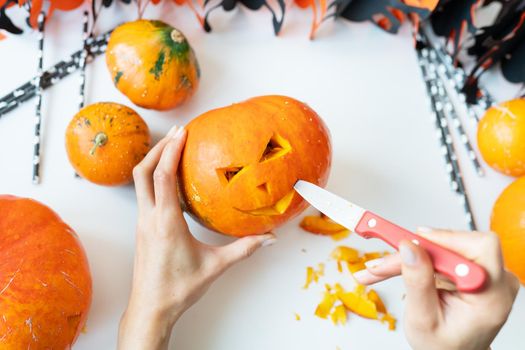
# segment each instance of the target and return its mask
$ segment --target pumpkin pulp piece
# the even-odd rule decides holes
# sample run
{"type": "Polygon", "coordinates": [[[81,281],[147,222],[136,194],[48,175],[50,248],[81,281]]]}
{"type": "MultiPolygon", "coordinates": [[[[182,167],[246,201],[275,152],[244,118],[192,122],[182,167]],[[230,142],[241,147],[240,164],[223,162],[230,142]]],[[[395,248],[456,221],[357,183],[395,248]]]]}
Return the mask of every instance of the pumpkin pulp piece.
{"type": "Polygon", "coordinates": [[[93,156],[95,152],[96,148],[104,146],[108,141],[108,137],[107,134],[103,132],[100,132],[96,134],[94,139],[93,142],[94,144],[89,153],[93,156]]]}
{"type": "Polygon", "coordinates": [[[345,246],[339,246],[335,248],[331,254],[331,257],[337,261],[345,261],[349,263],[354,263],[359,262],[360,258],[359,257],[359,252],[356,250],[352,248],[345,246]]]}
{"type": "Polygon", "coordinates": [[[317,307],[315,313],[316,316],[326,319],[330,313],[331,310],[334,304],[337,299],[334,295],[329,292],[324,292],[324,295],[322,300],[317,307]]]}
{"type": "Polygon", "coordinates": [[[376,305],[371,301],[355,292],[347,292],[339,295],[339,298],[346,308],[347,308],[354,313],[363,317],[372,319],[376,319],[378,318],[376,305]]]}
{"type": "Polygon", "coordinates": [[[311,233],[325,235],[333,235],[348,231],[345,227],[329,219],[326,219],[320,216],[307,216],[303,218],[300,224],[301,228],[311,233]]]}

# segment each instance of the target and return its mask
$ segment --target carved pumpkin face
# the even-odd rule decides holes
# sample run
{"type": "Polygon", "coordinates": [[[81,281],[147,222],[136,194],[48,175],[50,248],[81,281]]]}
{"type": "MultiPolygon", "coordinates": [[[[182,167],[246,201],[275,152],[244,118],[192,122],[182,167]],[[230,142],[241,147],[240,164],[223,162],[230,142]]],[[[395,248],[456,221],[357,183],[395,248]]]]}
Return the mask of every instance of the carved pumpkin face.
{"type": "Polygon", "coordinates": [[[324,186],[327,180],[331,162],[331,148],[328,130],[317,114],[305,104],[285,96],[262,96],[205,113],[194,120],[187,126],[188,136],[180,167],[179,186],[185,209],[204,225],[216,231],[233,236],[242,236],[268,232],[302,211],[307,205],[293,189],[295,182],[300,179],[324,186]]]}

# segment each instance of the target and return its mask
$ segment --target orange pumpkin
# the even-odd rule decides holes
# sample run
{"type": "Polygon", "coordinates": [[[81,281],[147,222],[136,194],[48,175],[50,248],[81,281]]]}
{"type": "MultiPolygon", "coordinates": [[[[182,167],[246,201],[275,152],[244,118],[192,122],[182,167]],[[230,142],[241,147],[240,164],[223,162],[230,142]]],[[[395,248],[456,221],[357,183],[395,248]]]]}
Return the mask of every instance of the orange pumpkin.
{"type": "Polygon", "coordinates": [[[478,146],[483,157],[488,164],[495,169],[507,175],[514,176],[520,176],[525,175],[525,99],[521,98],[505,102],[499,105],[493,106],[485,113],[484,117],[480,120],[478,128],[478,146]]]}
{"type": "Polygon", "coordinates": [[[135,104],[144,108],[160,110],[168,110],[176,107],[192,96],[199,84],[200,72],[198,63],[193,50],[185,37],[180,31],[161,21],[147,20],[139,20],[132,22],[128,22],[116,28],[111,35],[106,52],[106,60],[108,68],[115,86],[135,104]]]}
{"type": "Polygon", "coordinates": [[[516,180],[503,191],[495,203],[493,209],[491,219],[491,230],[497,233],[500,239],[504,258],[506,266],[512,272],[517,275],[523,285],[525,285],[525,257],[523,253],[525,250],[525,176],[516,180]]]}
{"type": "Polygon", "coordinates": [[[66,148],[69,159],[77,174],[94,183],[102,185],[114,186],[129,183],[132,179],[132,170],[144,157],[150,149],[151,138],[148,127],[142,118],[131,108],[115,103],[97,103],[85,107],[74,116],[66,130],[66,148]]]}
{"type": "Polygon", "coordinates": [[[307,205],[292,188],[299,178],[323,186],[327,180],[331,163],[331,147],[328,129],[318,115],[304,103],[285,96],[261,96],[226,107],[209,111],[194,119],[187,127],[188,135],[180,167],[179,185],[186,210],[208,228],[228,235],[241,236],[268,232],[301,212],[307,205]]]}
{"type": "Polygon", "coordinates": [[[0,345],[0,349],[69,349],[85,325],[92,298],[92,282],[87,259],[81,244],[75,232],[60,219],[51,209],[34,200],[4,195],[0,195],[0,345]]]}

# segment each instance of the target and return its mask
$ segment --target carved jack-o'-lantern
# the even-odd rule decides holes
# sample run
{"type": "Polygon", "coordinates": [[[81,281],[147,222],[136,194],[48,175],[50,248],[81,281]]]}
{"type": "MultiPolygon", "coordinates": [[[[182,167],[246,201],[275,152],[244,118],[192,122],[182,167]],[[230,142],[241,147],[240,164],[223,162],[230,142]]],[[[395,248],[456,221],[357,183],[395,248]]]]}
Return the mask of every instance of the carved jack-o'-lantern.
{"type": "Polygon", "coordinates": [[[206,112],[187,125],[188,136],[180,167],[179,186],[182,199],[188,212],[208,228],[228,235],[241,236],[268,232],[304,210],[307,205],[293,189],[295,182],[300,179],[325,186],[331,163],[331,148],[328,130],[318,115],[306,105],[292,98],[281,96],[260,96],[226,107],[206,112]]]}

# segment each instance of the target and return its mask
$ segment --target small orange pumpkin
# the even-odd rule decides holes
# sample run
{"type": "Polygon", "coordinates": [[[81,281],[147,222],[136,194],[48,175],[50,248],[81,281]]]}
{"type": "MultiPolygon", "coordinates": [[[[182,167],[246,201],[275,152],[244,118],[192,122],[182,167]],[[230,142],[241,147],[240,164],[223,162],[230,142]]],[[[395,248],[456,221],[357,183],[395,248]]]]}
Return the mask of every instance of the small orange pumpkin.
{"type": "Polygon", "coordinates": [[[294,191],[293,187],[297,180],[302,179],[322,186],[326,185],[331,163],[331,147],[328,129],[315,111],[302,102],[283,96],[260,96],[222,108],[209,111],[196,118],[187,125],[188,136],[181,160],[179,181],[181,193],[187,211],[209,228],[228,235],[241,236],[268,232],[298,214],[307,207],[307,203],[294,191]]]}
{"type": "Polygon", "coordinates": [[[479,149],[485,161],[496,170],[504,174],[517,177],[525,175],[525,98],[518,98],[495,105],[488,109],[479,123],[477,135],[479,149]]]}
{"type": "Polygon", "coordinates": [[[86,254],[75,232],[61,220],[59,216],[46,206],[34,200],[6,195],[0,195],[0,348],[5,350],[24,349],[70,349],[85,325],[92,298],[92,281],[86,254]]]}
{"type": "Polygon", "coordinates": [[[142,118],[131,108],[115,103],[95,103],[84,108],[76,114],[70,123],[66,131],[66,148],[69,159],[76,172],[84,178],[96,184],[112,186],[126,184],[132,180],[132,170],[144,157],[150,149],[151,138],[148,127],[142,118]]]}
{"type": "Polygon", "coordinates": [[[199,66],[193,50],[184,35],[178,30],[163,22],[154,20],[139,20],[132,22],[128,22],[116,28],[111,35],[106,52],[106,62],[113,81],[116,87],[136,105],[144,108],[160,110],[168,110],[176,107],[192,96],[198,87],[200,74],[199,66]]]}
{"type": "Polygon", "coordinates": [[[525,258],[523,254],[525,250],[525,177],[521,177],[509,185],[500,195],[496,201],[492,211],[490,229],[497,233],[500,239],[504,259],[507,268],[517,275],[523,285],[525,285],[525,258]]]}

